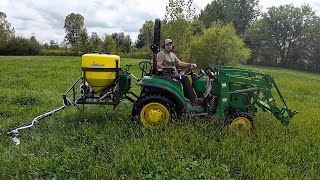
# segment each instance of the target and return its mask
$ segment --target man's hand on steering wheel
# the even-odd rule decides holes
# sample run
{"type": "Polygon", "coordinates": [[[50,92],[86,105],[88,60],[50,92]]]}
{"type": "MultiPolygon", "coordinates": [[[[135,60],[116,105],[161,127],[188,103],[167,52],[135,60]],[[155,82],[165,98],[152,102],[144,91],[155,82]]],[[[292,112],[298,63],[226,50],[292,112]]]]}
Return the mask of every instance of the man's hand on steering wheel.
{"type": "Polygon", "coordinates": [[[193,69],[194,69],[198,66],[195,64],[190,63],[190,65],[188,69],[184,72],[184,74],[189,75],[193,74],[193,69]]]}

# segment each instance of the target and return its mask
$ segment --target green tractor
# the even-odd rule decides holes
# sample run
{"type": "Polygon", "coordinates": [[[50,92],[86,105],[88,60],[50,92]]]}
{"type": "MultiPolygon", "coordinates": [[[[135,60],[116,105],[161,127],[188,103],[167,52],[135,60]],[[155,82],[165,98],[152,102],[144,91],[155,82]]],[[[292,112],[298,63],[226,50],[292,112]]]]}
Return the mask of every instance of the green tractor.
{"type": "MultiPolygon", "coordinates": [[[[194,68],[191,67],[183,73],[187,75],[191,75],[193,89],[201,100],[201,107],[193,107],[190,102],[186,100],[179,78],[173,77],[170,69],[160,75],[157,75],[156,60],[156,56],[160,48],[160,20],[156,18],[154,30],[154,43],[151,47],[153,54],[153,67],[151,72],[146,74],[146,70],[142,68],[142,72],[145,72],[143,78],[136,84],[141,86],[141,92],[132,109],[132,117],[141,122],[144,126],[152,128],[161,126],[169,122],[172,117],[180,117],[185,114],[189,114],[196,116],[214,115],[218,118],[224,118],[226,122],[232,129],[245,130],[250,130],[253,126],[253,117],[256,113],[258,107],[265,111],[269,111],[284,125],[288,125],[289,121],[297,112],[289,109],[286,104],[283,97],[272,76],[265,73],[227,66],[220,66],[212,65],[200,70],[198,74],[193,73],[194,68]],[[276,104],[271,91],[274,87],[285,107],[279,108],[276,104]]],[[[143,63],[148,64],[148,62],[143,63]]]]}
{"type": "Polygon", "coordinates": [[[233,67],[212,65],[201,69],[198,74],[194,73],[194,68],[191,67],[182,73],[187,75],[191,75],[192,87],[201,101],[200,106],[192,106],[190,102],[185,98],[182,86],[178,77],[172,77],[172,69],[167,69],[160,74],[157,69],[156,58],[157,54],[160,50],[160,32],[161,24],[159,19],[156,18],[154,28],[154,42],[151,48],[153,55],[152,62],[144,61],[139,64],[141,71],[141,78],[139,79],[130,73],[130,64],[125,68],[120,68],[120,56],[98,53],[86,54],[82,56],[82,75],[72,85],[63,96],[63,103],[61,107],[43,114],[24,124],[7,131],[7,135],[10,135],[17,145],[21,142],[17,138],[19,130],[28,128],[46,117],[51,115],[71,105],[78,107],[80,110],[80,105],[90,104],[118,106],[122,101],[127,100],[133,103],[132,112],[132,119],[139,122],[144,126],[150,128],[157,128],[167,124],[172,118],[180,118],[186,115],[197,116],[214,116],[224,120],[231,129],[243,131],[247,131],[253,129],[253,117],[256,113],[258,108],[271,113],[280,121],[282,125],[288,125],[289,121],[297,112],[293,111],[288,108],[282,95],[272,76],[264,73],[233,67]],[[132,82],[132,78],[137,79],[137,85],[141,87],[140,95],[138,95],[131,91],[132,82]],[[272,93],[277,93],[281,101],[282,107],[278,107],[272,93]],[[78,92],[76,87],[80,87],[78,92]]]}

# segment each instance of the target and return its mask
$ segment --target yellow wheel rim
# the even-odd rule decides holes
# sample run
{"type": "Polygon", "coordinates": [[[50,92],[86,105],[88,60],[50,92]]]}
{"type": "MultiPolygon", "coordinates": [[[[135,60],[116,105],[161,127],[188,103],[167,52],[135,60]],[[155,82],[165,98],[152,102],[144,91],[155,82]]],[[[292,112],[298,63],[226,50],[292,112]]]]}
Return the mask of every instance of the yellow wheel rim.
{"type": "Polygon", "coordinates": [[[152,128],[157,128],[167,124],[170,118],[170,113],[167,107],[166,107],[160,103],[155,102],[151,102],[151,103],[146,104],[142,109],[140,113],[140,120],[145,127],[152,128]]]}
{"type": "Polygon", "coordinates": [[[249,119],[245,117],[237,117],[237,118],[233,120],[229,126],[230,129],[234,131],[243,132],[248,132],[252,129],[252,125],[249,119]]]}

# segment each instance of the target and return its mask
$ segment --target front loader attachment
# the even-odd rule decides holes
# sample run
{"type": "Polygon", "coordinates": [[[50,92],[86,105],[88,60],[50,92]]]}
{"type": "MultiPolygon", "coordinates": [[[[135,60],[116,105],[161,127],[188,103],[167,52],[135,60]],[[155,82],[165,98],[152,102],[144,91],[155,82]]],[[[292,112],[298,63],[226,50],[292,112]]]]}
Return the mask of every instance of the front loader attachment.
{"type": "Polygon", "coordinates": [[[254,110],[256,106],[260,108],[264,111],[268,111],[274,115],[276,119],[280,121],[282,125],[287,126],[291,118],[299,112],[289,109],[272,75],[267,74],[261,71],[257,72],[257,71],[248,70],[229,66],[212,66],[210,71],[214,71],[217,75],[217,80],[219,84],[218,92],[221,96],[220,103],[218,107],[218,113],[223,114],[226,106],[228,106],[232,109],[237,109],[244,110],[248,109],[249,112],[254,114],[256,110],[254,110]],[[278,97],[275,100],[275,94],[278,97]]]}

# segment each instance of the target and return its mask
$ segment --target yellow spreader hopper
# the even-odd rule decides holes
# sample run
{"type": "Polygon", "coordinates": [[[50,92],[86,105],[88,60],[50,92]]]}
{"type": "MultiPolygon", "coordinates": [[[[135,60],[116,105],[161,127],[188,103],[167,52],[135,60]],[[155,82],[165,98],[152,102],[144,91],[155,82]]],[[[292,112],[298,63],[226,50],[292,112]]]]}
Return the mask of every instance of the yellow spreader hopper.
{"type": "Polygon", "coordinates": [[[116,75],[117,67],[120,67],[120,57],[116,55],[102,54],[86,54],[82,56],[82,68],[83,76],[86,81],[89,85],[94,91],[94,92],[98,94],[106,87],[116,80],[116,75]]]}

